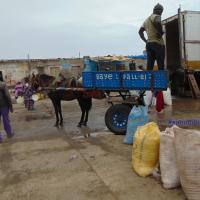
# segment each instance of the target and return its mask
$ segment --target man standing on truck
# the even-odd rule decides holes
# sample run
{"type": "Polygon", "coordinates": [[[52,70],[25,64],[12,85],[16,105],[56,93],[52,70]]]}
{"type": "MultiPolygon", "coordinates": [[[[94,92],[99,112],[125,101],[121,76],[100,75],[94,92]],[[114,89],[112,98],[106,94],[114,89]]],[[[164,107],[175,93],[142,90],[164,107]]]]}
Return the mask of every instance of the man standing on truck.
{"type": "Polygon", "coordinates": [[[158,69],[160,70],[164,70],[165,49],[164,42],[162,37],[164,32],[163,33],[161,21],[161,17],[163,10],[163,6],[159,4],[158,4],[154,7],[153,12],[153,14],[146,19],[141,27],[139,31],[139,34],[142,40],[146,43],[147,59],[147,70],[153,70],[155,60],[157,61],[158,69]],[[148,39],[146,39],[144,35],[144,30],[147,34],[148,39]]]}
{"type": "MultiPolygon", "coordinates": [[[[141,27],[139,31],[139,34],[142,40],[146,43],[147,59],[147,70],[153,70],[155,60],[157,61],[158,69],[160,70],[164,70],[165,49],[164,42],[162,37],[164,32],[163,33],[161,21],[161,16],[163,12],[163,6],[158,3],[154,8],[153,10],[153,14],[146,19],[141,27]],[[146,39],[144,35],[144,30],[147,34],[148,39],[146,39]]],[[[156,102],[156,110],[161,113],[164,108],[164,102],[162,90],[155,93],[157,101],[156,102]]]]}

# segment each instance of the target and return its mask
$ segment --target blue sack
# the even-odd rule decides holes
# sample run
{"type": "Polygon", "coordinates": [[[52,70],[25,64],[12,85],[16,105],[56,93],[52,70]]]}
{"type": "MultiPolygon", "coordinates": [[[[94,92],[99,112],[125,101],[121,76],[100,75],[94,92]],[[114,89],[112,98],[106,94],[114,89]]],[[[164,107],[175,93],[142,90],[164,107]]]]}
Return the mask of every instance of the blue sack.
{"type": "Polygon", "coordinates": [[[126,135],[124,139],[124,143],[127,144],[133,144],[133,142],[134,136],[138,126],[142,126],[148,123],[149,118],[148,117],[148,107],[146,106],[134,106],[131,111],[128,118],[127,130],[126,135]]]}

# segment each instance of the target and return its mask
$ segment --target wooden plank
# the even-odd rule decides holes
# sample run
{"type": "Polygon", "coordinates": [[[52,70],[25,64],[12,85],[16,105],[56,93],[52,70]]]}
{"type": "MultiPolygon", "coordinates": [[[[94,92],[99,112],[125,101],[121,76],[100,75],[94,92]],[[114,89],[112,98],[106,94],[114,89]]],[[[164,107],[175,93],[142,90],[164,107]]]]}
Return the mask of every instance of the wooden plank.
{"type": "Polygon", "coordinates": [[[191,82],[189,78],[189,77],[188,75],[188,79],[190,90],[191,90],[192,98],[196,98],[193,90],[191,82]]]}
{"type": "Polygon", "coordinates": [[[189,76],[191,83],[192,87],[196,97],[199,98],[200,98],[200,91],[195,78],[193,74],[190,74],[189,76]]]}
{"type": "Polygon", "coordinates": [[[188,78],[190,87],[193,94],[193,97],[200,98],[200,91],[198,85],[194,76],[194,74],[188,74],[188,78]]]}

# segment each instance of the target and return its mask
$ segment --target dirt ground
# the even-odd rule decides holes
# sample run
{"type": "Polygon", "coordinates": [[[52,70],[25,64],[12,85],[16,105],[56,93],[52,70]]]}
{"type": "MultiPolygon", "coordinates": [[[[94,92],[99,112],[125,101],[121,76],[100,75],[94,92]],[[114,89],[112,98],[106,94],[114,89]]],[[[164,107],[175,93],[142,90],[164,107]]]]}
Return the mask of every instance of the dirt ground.
{"type": "MultiPolygon", "coordinates": [[[[5,138],[3,144],[0,144],[0,200],[7,200],[85,200],[110,200],[114,199],[123,200],[135,199],[140,200],[180,200],[185,199],[182,189],[167,190],[163,189],[161,183],[153,177],[141,178],[134,173],[131,162],[132,146],[123,144],[123,140],[124,136],[117,136],[108,131],[105,126],[104,119],[105,112],[109,105],[103,100],[97,100],[93,102],[93,107],[90,113],[88,127],[80,129],[76,127],[80,116],[80,111],[76,101],[67,102],[63,102],[64,123],[64,127],[59,129],[54,127],[55,120],[51,103],[49,99],[37,102],[35,111],[26,111],[23,105],[14,105],[15,112],[11,116],[12,124],[15,133],[15,137],[9,140],[5,138]],[[90,133],[90,137],[86,138],[83,136],[90,133]]],[[[175,99],[172,106],[167,106],[163,114],[157,114],[152,110],[150,114],[151,120],[158,122],[162,131],[167,125],[169,119],[196,119],[200,118],[200,102],[189,99],[175,99]]]]}

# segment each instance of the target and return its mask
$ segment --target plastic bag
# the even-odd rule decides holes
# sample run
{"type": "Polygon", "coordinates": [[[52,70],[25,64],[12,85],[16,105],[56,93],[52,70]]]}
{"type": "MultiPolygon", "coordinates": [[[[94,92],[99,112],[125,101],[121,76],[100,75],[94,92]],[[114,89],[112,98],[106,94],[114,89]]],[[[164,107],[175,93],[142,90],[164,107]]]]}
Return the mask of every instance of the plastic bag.
{"type": "Polygon", "coordinates": [[[158,91],[157,93],[156,100],[156,108],[157,112],[161,112],[164,108],[164,103],[163,92],[162,91],[158,91]]]}
{"type": "Polygon", "coordinates": [[[146,124],[147,122],[148,124],[148,108],[145,106],[134,106],[131,111],[128,118],[128,122],[126,135],[124,139],[124,143],[127,144],[133,144],[134,136],[134,135],[136,131],[138,126],[141,126],[146,124]]]}
{"type": "Polygon", "coordinates": [[[156,97],[154,96],[153,95],[152,100],[151,106],[156,106],[156,97]]]}
{"type": "Polygon", "coordinates": [[[164,104],[167,105],[172,105],[172,101],[171,92],[170,88],[167,88],[167,91],[163,91],[164,104]]]}
{"type": "Polygon", "coordinates": [[[152,122],[138,128],[136,133],[135,136],[135,140],[133,145],[132,158],[132,164],[134,169],[137,174],[143,177],[145,177],[151,174],[152,174],[153,170],[157,167],[159,159],[159,155],[160,135],[160,131],[156,123],[152,122]]]}
{"type": "Polygon", "coordinates": [[[150,106],[152,103],[153,95],[151,91],[147,91],[145,92],[144,101],[146,106],[150,106]]]}
{"type": "Polygon", "coordinates": [[[164,188],[169,189],[175,188],[179,186],[180,184],[180,178],[177,164],[176,157],[174,139],[175,141],[174,134],[174,129],[176,126],[171,127],[173,128],[168,128],[163,132],[161,132],[160,141],[160,162],[161,178],[163,185],[164,188]]]}
{"type": "Polygon", "coordinates": [[[176,128],[174,129],[175,133],[175,142],[176,156],[180,175],[180,179],[183,190],[189,200],[199,200],[200,198],[200,131],[182,129],[180,128],[176,128]]]}

